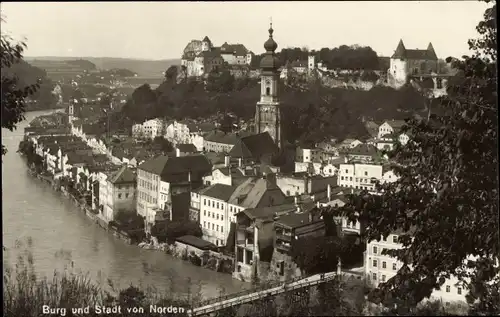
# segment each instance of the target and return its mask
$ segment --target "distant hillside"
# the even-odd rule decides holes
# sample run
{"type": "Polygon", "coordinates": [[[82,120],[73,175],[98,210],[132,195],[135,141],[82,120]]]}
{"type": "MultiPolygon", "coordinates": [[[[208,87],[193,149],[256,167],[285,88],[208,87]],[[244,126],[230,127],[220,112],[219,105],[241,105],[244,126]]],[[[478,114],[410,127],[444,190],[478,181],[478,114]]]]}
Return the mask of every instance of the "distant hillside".
{"type": "Polygon", "coordinates": [[[104,57],[68,57],[46,56],[41,57],[25,57],[25,60],[29,62],[35,60],[66,61],[80,59],[87,60],[96,65],[98,69],[114,69],[112,68],[127,69],[136,73],[141,77],[162,77],[165,70],[172,65],[180,65],[180,59],[158,60],[146,60],[122,58],[104,57]]]}

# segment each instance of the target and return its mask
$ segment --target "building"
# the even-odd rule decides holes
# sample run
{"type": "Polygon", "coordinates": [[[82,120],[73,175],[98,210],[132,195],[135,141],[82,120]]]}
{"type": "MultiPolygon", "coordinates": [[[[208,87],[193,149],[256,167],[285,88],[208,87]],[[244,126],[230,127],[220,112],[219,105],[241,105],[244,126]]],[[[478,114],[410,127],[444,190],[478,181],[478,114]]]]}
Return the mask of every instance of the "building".
{"type": "Polygon", "coordinates": [[[264,133],[255,134],[240,138],[238,141],[228,154],[231,158],[241,160],[243,165],[264,164],[272,165],[272,160],[278,153],[279,149],[269,133],[263,132],[264,133]]]}
{"type": "Polygon", "coordinates": [[[365,162],[372,162],[377,156],[378,152],[376,147],[372,145],[368,144],[360,144],[349,150],[346,150],[346,156],[349,161],[352,160],[357,160],[365,162]]]}
{"type": "Polygon", "coordinates": [[[225,153],[229,153],[232,149],[238,142],[241,137],[239,133],[226,133],[219,131],[213,131],[209,133],[204,137],[203,150],[207,152],[225,153]]]}
{"type": "Polygon", "coordinates": [[[158,156],[139,165],[137,175],[137,213],[141,216],[145,218],[147,233],[151,229],[158,217],[163,217],[167,203],[171,201],[171,195],[176,193],[189,191],[193,188],[197,188],[202,185],[202,178],[211,171],[211,163],[202,155],[192,155],[177,157],[158,156]]]}
{"type": "Polygon", "coordinates": [[[326,190],[328,185],[333,186],[337,186],[337,176],[330,177],[314,176],[310,176],[305,173],[295,173],[293,174],[277,174],[276,179],[277,185],[286,196],[296,196],[306,194],[312,194],[326,190]]]}
{"type": "MultiPolygon", "coordinates": [[[[398,230],[391,233],[385,239],[383,235],[379,241],[375,240],[368,242],[365,253],[365,275],[370,286],[375,287],[382,283],[387,282],[390,278],[394,277],[402,266],[402,263],[395,258],[388,255],[382,255],[383,250],[400,249],[404,246],[398,242],[399,235],[405,234],[402,230],[398,230]]],[[[458,284],[458,279],[454,276],[449,277],[439,290],[434,290],[430,297],[432,300],[441,300],[447,306],[454,304],[462,305],[466,303],[466,296],[468,291],[458,284]]]]}
{"type": "Polygon", "coordinates": [[[342,141],[342,142],[338,144],[337,148],[340,150],[347,150],[352,149],[359,145],[363,143],[359,140],[355,139],[351,139],[349,138],[342,141]]]}
{"type": "Polygon", "coordinates": [[[213,70],[218,70],[223,68],[227,65],[250,65],[253,55],[243,44],[229,44],[226,42],[220,47],[214,47],[207,35],[203,40],[192,40],[186,47],[182,56],[181,65],[185,67],[188,76],[202,76],[209,73],[213,70]]]}
{"type": "Polygon", "coordinates": [[[382,165],[378,165],[359,163],[353,163],[351,164],[340,164],[339,169],[338,181],[338,185],[342,187],[348,187],[358,189],[375,190],[375,182],[378,180],[382,180],[383,172],[382,174],[383,169],[382,165]]]}
{"type": "Polygon", "coordinates": [[[279,59],[275,53],[278,46],[273,37],[273,31],[272,24],[269,30],[269,39],[263,44],[266,51],[260,62],[261,73],[260,77],[261,81],[261,95],[260,100],[257,104],[255,118],[256,134],[267,132],[271,137],[279,148],[283,149],[283,139],[281,123],[282,121],[278,89],[280,76],[279,72],[280,64],[279,59]]]}
{"type": "Polygon", "coordinates": [[[288,280],[296,277],[301,276],[301,271],[291,257],[292,248],[294,247],[294,242],[298,240],[325,235],[325,224],[323,220],[314,216],[312,212],[297,212],[282,216],[275,220],[274,224],[275,232],[275,237],[274,250],[271,262],[271,274],[282,280],[288,280]]]}
{"type": "Polygon", "coordinates": [[[401,86],[408,82],[409,76],[421,75],[425,75],[439,72],[438,65],[438,59],[432,44],[430,42],[426,50],[414,49],[406,49],[402,40],[401,39],[394,53],[390,59],[390,67],[388,71],[388,82],[395,86],[401,86]]]}
{"type": "Polygon", "coordinates": [[[116,216],[119,212],[134,213],[136,206],[136,176],[135,171],[124,165],[117,171],[113,173],[108,177],[106,179],[107,190],[105,192],[106,198],[104,206],[103,215],[104,220],[107,222],[114,220],[116,216]]]}
{"type": "Polygon", "coordinates": [[[197,148],[192,144],[177,144],[175,147],[176,156],[178,157],[183,156],[194,154],[197,152],[197,148]]]}
{"type": "Polygon", "coordinates": [[[238,186],[233,186],[222,184],[215,184],[205,189],[198,191],[200,197],[199,212],[200,224],[204,233],[204,237],[209,241],[219,246],[225,245],[229,231],[230,224],[236,222],[236,214],[242,210],[280,205],[285,203],[286,197],[276,185],[275,181],[270,175],[267,177],[257,177],[249,178],[238,186]]]}
{"type": "Polygon", "coordinates": [[[377,136],[380,140],[383,136],[388,135],[399,135],[401,132],[402,127],[406,124],[404,120],[388,120],[381,124],[378,129],[378,134],[377,136]]]}
{"type": "Polygon", "coordinates": [[[203,234],[203,239],[212,243],[218,246],[226,245],[227,237],[229,232],[230,224],[228,217],[228,201],[236,189],[236,187],[223,184],[215,184],[199,191],[200,199],[200,218],[199,222],[202,228],[203,234]]]}

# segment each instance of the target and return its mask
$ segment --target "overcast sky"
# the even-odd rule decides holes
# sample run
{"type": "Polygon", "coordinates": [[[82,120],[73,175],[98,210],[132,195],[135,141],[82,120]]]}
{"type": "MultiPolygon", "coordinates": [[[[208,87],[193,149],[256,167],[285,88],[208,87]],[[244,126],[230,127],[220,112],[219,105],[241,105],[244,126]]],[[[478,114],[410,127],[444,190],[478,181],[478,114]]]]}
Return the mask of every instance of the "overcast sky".
{"type": "Polygon", "coordinates": [[[26,37],[28,46],[25,56],[121,57],[145,59],[162,59],[179,58],[186,44],[193,39],[201,39],[207,35],[217,47],[224,43],[241,43],[256,53],[262,53],[271,16],[275,32],[275,39],[280,48],[306,46],[312,49],[356,44],[371,47],[381,56],[391,56],[401,37],[407,48],[426,48],[431,41],[439,58],[469,54],[467,40],[476,36],[475,28],[488,4],[476,1],[426,1],[322,2],[285,2],[112,2],[65,2],[61,3],[33,2],[2,2],[1,11],[6,23],[2,23],[2,32],[7,31],[16,38],[26,37]]]}

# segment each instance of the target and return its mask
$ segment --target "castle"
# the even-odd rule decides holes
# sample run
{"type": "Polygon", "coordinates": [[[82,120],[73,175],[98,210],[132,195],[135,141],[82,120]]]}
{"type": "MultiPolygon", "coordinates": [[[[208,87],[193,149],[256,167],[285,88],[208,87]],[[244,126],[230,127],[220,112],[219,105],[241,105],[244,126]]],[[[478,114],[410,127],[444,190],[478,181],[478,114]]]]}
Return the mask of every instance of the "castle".
{"type": "Polygon", "coordinates": [[[431,43],[430,42],[426,50],[412,49],[406,49],[402,40],[401,39],[394,53],[390,59],[390,67],[388,70],[388,81],[391,86],[399,87],[407,83],[411,77],[427,77],[433,74],[438,74],[439,72],[438,65],[439,67],[437,56],[431,43]]]}
{"type": "Polygon", "coordinates": [[[202,41],[196,40],[192,40],[186,47],[182,56],[181,65],[185,67],[188,76],[202,76],[207,74],[214,70],[222,69],[227,65],[250,65],[254,54],[241,44],[228,44],[226,41],[221,47],[214,47],[208,36],[206,36],[202,41]]]}

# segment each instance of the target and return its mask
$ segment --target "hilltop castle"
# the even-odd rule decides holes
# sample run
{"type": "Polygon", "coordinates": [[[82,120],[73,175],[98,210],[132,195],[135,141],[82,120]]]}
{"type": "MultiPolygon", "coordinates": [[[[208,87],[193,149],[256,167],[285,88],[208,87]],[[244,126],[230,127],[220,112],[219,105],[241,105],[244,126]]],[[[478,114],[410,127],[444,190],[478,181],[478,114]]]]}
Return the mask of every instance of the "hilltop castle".
{"type": "Polygon", "coordinates": [[[394,53],[390,59],[390,67],[388,71],[388,81],[391,86],[401,86],[408,82],[410,76],[426,76],[439,73],[438,64],[438,59],[431,42],[429,44],[426,50],[412,49],[406,49],[402,40],[401,39],[394,53]]]}
{"type": "Polygon", "coordinates": [[[228,44],[226,41],[221,47],[214,47],[208,36],[206,36],[202,41],[196,40],[192,40],[186,47],[182,56],[181,65],[186,67],[187,75],[190,76],[202,76],[209,73],[213,70],[221,69],[227,65],[250,65],[254,54],[241,44],[228,44]]]}

